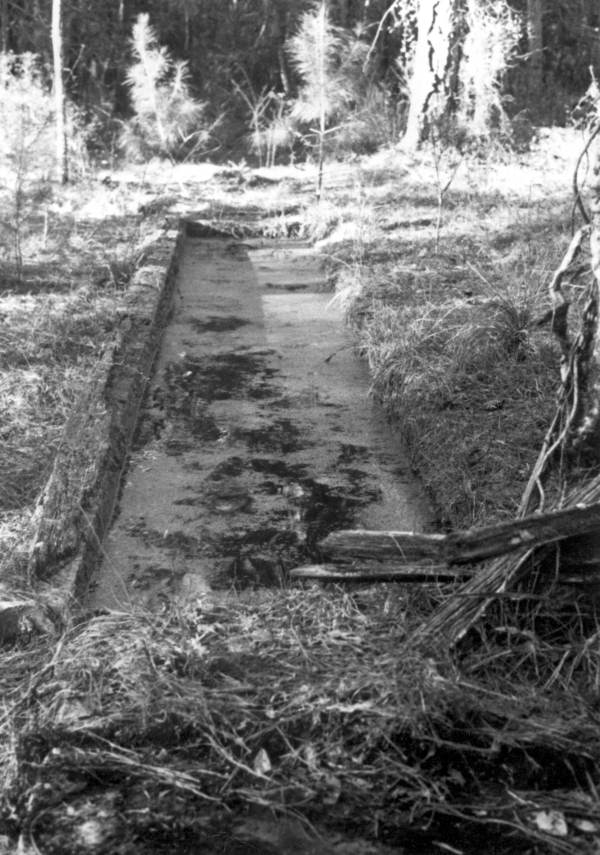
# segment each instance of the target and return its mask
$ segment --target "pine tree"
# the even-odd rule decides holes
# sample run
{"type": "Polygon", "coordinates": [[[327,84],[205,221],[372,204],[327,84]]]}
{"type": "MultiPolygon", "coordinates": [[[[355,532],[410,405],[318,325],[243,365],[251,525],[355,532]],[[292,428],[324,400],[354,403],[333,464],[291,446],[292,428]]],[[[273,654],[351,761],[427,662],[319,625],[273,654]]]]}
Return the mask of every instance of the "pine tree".
{"type": "Polygon", "coordinates": [[[352,98],[352,88],[341,66],[341,57],[346,45],[345,33],[331,23],[326,2],[322,2],[303,15],[297,34],[288,41],[288,48],[293,62],[304,84],[292,109],[292,117],[302,122],[317,124],[310,129],[317,139],[318,165],[317,200],[321,198],[323,179],[323,165],[326,134],[335,129],[328,127],[330,121],[352,98]]]}

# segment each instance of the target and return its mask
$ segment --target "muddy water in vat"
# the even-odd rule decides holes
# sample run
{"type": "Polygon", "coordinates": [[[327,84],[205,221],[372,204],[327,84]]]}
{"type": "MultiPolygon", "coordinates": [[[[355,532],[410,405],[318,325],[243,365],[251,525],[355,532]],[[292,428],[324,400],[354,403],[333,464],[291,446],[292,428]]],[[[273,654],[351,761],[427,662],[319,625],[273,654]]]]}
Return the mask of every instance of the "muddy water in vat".
{"type": "Polygon", "coordinates": [[[233,586],[282,584],[291,566],[318,559],[318,542],[328,531],[348,527],[423,529],[431,523],[431,511],[408,466],[404,449],[368,395],[369,380],[365,366],[354,356],[341,316],[321,289],[325,279],[313,250],[299,243],[265,242],[250,246],[222,239],[187,240],[175,297],[175,306],[138,430],[117,517],[105,545],[105,562],[89,593],[91,607],[120,607],[134,603],[155,606],[164,598],[184,597],[233,586]]]}

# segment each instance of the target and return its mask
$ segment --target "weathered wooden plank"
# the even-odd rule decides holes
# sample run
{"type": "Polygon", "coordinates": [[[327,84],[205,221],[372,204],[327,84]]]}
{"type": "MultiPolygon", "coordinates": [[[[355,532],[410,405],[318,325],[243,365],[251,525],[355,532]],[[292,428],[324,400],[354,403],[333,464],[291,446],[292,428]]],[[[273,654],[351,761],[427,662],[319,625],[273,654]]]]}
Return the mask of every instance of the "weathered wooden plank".
{"type": "Polygon", "coordinates": [[[429,562],[446,563],[446,536],[439,534],[423,534],[410,532],[357,530],[334,531],[319,543],[319,549],[324,555],[355,560],[370,559],[381,561],[395,561],[408,564],[422,561],[429,562]]]}
{"type": "Polygon", "coordinates": [[[327,563],[301,566],[291,569],[290,574],[293,578],[312,579],[323,581],[360,582],[387,581],[410,582],[443,581],[453,581],[471,574],[463,569],[451,568],[444,564],[433,564],[399,565],[377,562],[361,562],[355,565],[327,563]]]}
{"type": "Polygon", "coordinates": [[[358,530],[333,532],[319,544],[321,552],[327,556],[341,559],[391,561],[410,564],[428,560],[438,563],[458,564],[476,562],[518,550],[527,549],[592,532],[600,528],[600,502],[586,506],[577,506],[482,528],[442,535],[434,534],[429,535],[406,532],[358,530]]]}

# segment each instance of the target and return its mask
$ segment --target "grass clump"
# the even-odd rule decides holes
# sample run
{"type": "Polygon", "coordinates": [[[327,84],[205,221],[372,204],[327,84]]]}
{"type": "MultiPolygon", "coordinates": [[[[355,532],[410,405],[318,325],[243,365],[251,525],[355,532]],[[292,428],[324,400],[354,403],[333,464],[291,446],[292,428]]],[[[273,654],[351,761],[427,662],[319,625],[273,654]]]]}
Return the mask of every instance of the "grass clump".
{"type": "Polygon", "coordinates": [[[539,437],[551,416],[557,377],[558,353],[534,324],[546,302],[539,294],[522,291],[517,293],[499,283],[497,296],[471,292],[469,296],[424,297],[411,283],[406,290],[394,277],[393,268],[386,284],[371,279],[352,308],[351,315],[362,328],[361,344],[372,369],[374,389],[401,427],[412,450],[413,461],[442,510],[444,523],[467,526],[499,514],[514,514],[519,490],[539,445],[539,437]],[[445,435],[445,455],[440,453],[439,433],[445,435]]]}

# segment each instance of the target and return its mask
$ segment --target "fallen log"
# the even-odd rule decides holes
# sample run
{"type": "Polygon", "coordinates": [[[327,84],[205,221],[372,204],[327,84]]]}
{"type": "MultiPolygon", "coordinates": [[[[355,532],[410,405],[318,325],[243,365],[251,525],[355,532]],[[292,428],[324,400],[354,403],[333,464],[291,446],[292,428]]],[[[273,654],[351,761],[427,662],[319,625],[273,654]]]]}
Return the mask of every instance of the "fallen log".
{"type": "Polygon", "coordinates": [[[404,564],[399,565],[377,562],[360,562],[356,564],[344,564],[326,563],[300,566],[292,569],[289,574],[294,578],[336,582],[376,582],[386,581],[407,582],[432,582],[455,581],[471,574],[468,570],[451,568],[444,564],[418,564],[414,565],[404,564]]]}
{"type": "Polygon", "coordinates": [[[391,561],[410,564],[425,561],[451,565],[476,562],[520,550],[527,549],[600,530],[600,502],[587,506],[580,505],[491,526],[443,535],[439,534],[418,534],[407,532],[356,530],[332,532],[318,545],[323,555],[340,559],[391,561]]]}

